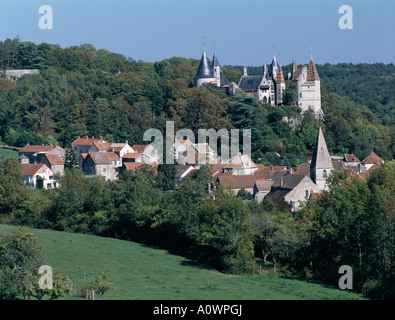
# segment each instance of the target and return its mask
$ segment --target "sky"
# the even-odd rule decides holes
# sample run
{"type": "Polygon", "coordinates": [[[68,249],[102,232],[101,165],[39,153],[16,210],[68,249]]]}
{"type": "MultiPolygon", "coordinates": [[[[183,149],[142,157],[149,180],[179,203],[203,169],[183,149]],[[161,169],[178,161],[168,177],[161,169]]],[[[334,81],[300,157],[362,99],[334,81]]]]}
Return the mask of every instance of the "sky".
{"type": "Polygon", "coordinates": [[[96,49],[106,49],[134,59],[149,62],[155,62],[175,56],[200,59],[203,46],[203,37],[208,56],[212,56],[215,48],[221,65],[233,65],[256,66],[271,62],[274,53],[281,65],[290,64],[295,57],[297,64],[309,63],[311,51],[316,64],[332,63],[395,63],[395,1],[391,0],[213,0],[28,0],[0,0],[0,41],[18,36],[23,41],[31,41],[37,44],[45,42],[59,45],[63,48],[88,43],[93,44],[96,49]],[[39,20],[45,13],[39,14],[39,8],[43,5],[51,6],[53,14],[53,29],[40,29],[39,20]],[[343,5],[349,5],[352,9],[352,29],[341,29],[338,24],[344,13],[339,13],[339,8],[343,5]]]}

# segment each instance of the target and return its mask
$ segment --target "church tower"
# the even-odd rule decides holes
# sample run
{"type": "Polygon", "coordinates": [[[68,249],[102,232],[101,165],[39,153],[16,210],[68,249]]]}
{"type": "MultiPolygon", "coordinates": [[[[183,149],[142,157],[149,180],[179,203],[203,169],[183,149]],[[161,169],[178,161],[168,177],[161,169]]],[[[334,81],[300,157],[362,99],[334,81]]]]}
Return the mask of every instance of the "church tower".
{"type": "Polygon", "coordinates": [[[330,154],[329,153],[327,147],[321,127],[320,126],[318,135],[314,152],[312,158],[310,166],[310,177],[319,188],[321,190],[328,190],[327,179],[333,169],[333,167],[330,154]]]}

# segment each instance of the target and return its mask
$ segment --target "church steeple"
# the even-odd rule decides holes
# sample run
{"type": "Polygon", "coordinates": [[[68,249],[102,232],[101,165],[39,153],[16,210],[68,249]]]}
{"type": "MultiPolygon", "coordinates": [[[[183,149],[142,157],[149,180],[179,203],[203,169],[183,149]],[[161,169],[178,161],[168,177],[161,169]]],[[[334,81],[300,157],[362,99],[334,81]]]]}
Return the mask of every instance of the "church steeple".
{"type": "Polygon", "coordinates": [[[330,173],[333,169],[332,160],[331,162],[331,157],[328,150],[321,127],[320,127],[316,142],[315,149],[312,158],[310,166],[310,177],[317,185],[322,190],[327,189],[326,181],[330,173]]]}

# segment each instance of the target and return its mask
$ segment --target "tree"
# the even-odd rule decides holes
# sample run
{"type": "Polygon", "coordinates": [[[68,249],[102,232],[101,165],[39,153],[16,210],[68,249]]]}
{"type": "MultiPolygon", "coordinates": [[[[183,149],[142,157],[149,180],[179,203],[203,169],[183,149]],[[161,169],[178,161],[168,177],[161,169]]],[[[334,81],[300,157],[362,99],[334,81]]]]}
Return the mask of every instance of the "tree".
{"type": "Polygon", "coordinates": [[[110,275],[106,273],[102,273],[102,275],[98,276],[94,279],[92,279],[89,283],[89,288],[93,291],[95,296],[97,296],[98,300],[109,290],[111,289],[111,290],[115,289],[115,288],[112,283],[107,281],[108,276],[110,275]]]}
{"type": "Polygon", "coordinates": [[[1,283],[8,284],[4,287],[0,286],[0,299],[14,299],[18,296],[25,296],[26,300],[28,293],[28,288],[33,285],[35,278],[35,273],[41,264],[41,249],[34,235],[30,233],[24,233],[19,231],[12,234],[0,234],[0,273],[1,283]]]}
{"type": "Polygon", "coordinates": [[[64,161],[64,166],[65,170],[70,170],[70,169],[78,167],[79,164],[76,153],[74,149],[70,144],[68,148],[66,148],[66,149],[64,161]]]}
{"type": "Polygon", "coordinates": [[[18,209],[22,207],[23,203],[27,197],[27,189],[24,183],[22,173],[22,166],[17,160],[13,159],[8,159],[0,163],[0,214],[9,214],[13,215],[18,209]]]}

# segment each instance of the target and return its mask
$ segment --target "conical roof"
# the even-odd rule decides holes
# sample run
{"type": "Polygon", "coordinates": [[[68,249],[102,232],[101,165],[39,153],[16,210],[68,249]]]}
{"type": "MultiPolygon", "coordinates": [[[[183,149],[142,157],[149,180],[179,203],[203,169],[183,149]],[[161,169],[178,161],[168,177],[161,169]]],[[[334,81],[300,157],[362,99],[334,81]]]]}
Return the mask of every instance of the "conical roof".
{"type": "Polygon", "coordinates": [[[311,163],[310,168],[333,168],[331,157],[328,151],[327,147],[321,127],[320,126],[315,148],[315,149],[313,154],[311,163]]]}
{"type": "Polygon", "coordinates": [[[216,66],[220,66],[216,53],[216,51],[214,51],[212,66],[214,67],[216,66]]]}
{"type": "Polygon", "coordinates": [[[208,78],[212,78],[214,77],[212,68],[211,67],[207,57],[206,54],[205,50],[203,50],[203,52],[199,66],[196,74],[195,79],[208,78]]]}
{"type": "Polygon", "coordinates": [[[311,60],[308,67],[307,72],[307,80],[312,81],[316,80],[320,80],[319,76],[314,63],[313,60],[311,60]]]}
{"type": "Polygon", "coordinates": [[[293,60],[292,69],[292,73],[293,73],[298,70],[297,65],[295,59],[293,60]]]}
{"type": "Polygon", "coordinates": [[[276,83],[285,83],[285,82],[282,69],[280,65],[279,67],[278,74],[277,73],[276,83]]]}

